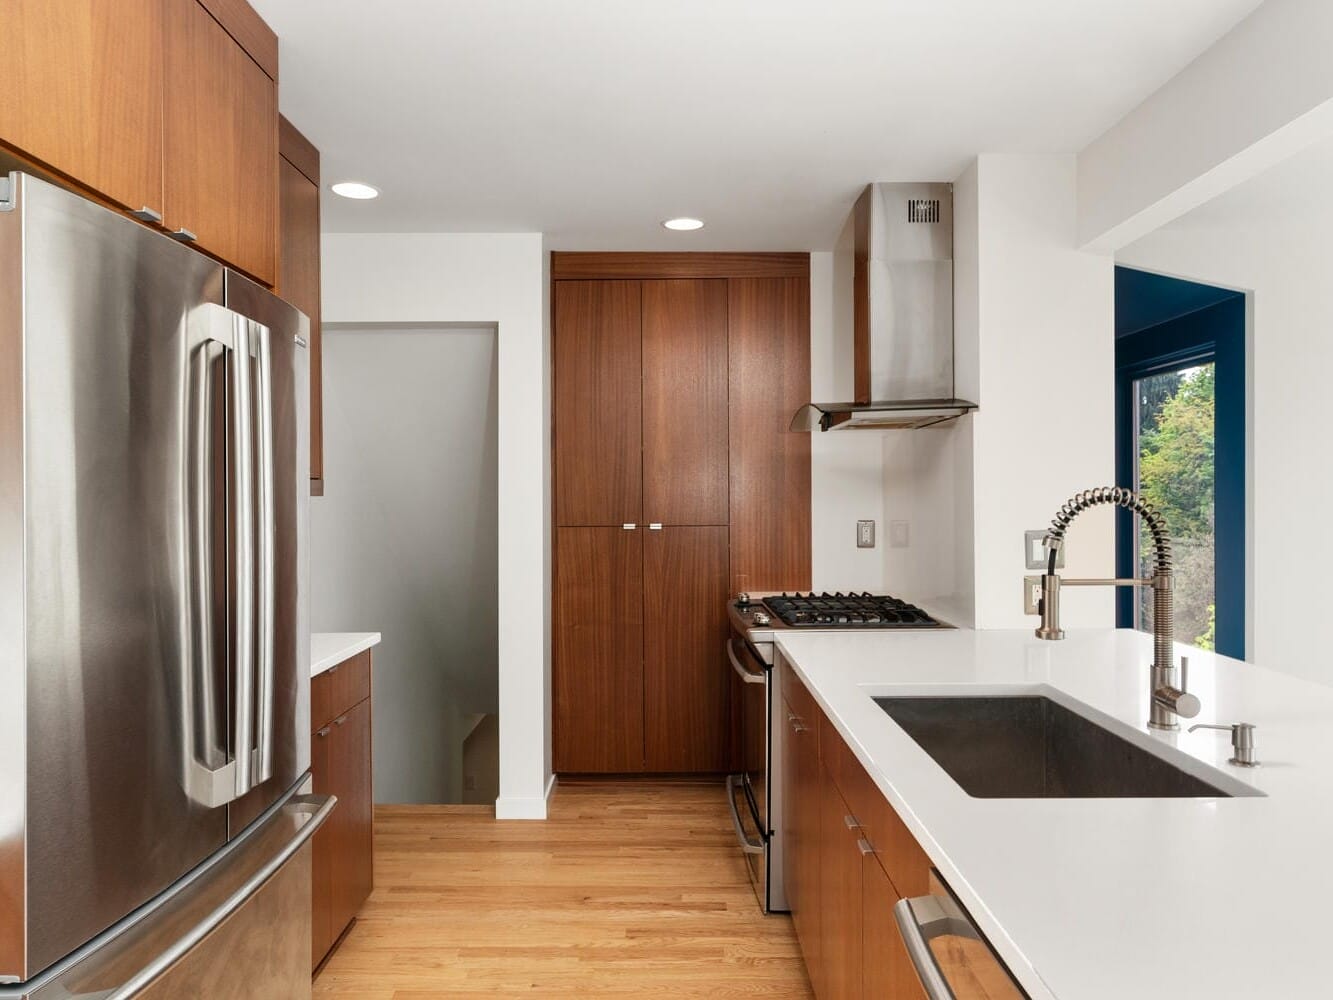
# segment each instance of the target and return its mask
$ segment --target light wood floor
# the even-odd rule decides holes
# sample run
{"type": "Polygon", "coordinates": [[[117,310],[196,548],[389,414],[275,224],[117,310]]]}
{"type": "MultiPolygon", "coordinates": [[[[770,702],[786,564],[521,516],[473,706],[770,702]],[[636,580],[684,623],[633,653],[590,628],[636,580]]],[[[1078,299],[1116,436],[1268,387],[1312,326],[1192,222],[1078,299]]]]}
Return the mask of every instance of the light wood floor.
{"type": "Polygon", "coordinates": [[[314,983],[315,997],[354,997],[363,1000],[414,1000],[507,995],[579,997],[811,997],[789,917],[761,914],[737,850],[721,785],[657,784],[563,784],[558,786],[547,822],[495,821],[488,806],[395,806],[376,809],[375,889],[353,928],[314,983]]]}

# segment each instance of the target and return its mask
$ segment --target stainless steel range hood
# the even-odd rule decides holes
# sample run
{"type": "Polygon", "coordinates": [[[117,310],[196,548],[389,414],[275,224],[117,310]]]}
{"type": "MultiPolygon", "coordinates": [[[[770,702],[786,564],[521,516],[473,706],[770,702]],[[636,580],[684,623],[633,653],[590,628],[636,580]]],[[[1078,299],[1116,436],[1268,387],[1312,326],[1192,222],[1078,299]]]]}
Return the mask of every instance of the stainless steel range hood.
{"type": "Polygon", "coordinates": [[[798,410],[790,424],[793,431],[878,428],[920,428],[951,420],[977,408],[975,403],[955,397],[953,321],[953,187],[946,183],[881,183],[868,186],[854,207],[854,399],[848,402],[810,403],[798,410]]]}

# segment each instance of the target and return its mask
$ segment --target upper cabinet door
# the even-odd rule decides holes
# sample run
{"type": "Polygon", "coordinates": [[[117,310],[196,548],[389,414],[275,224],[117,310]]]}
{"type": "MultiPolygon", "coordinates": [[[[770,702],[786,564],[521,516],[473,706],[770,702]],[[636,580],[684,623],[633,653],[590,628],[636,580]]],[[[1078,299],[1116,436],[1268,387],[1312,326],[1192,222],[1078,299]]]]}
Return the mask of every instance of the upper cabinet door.
{"type": "Polygon", "coordinates": [[[558,525],[615,526],[641,520],[642,359],[639,281],[558,281],[554,293],[554,418],[559,445],[555,453],[555,512],[558,525]]]}
{"type": "Polygon", "coordinates": [[[271,287],[275,283],[277,246],[278,138],[277,84],[196,0],[167,0],[166,88],[163,115],[165,134],[165,223],[169,230],[189,230],[200,246],[271,287]]]}
{"type": "Polygon", "coordinates": [[[28,157],[65,174],[130,210],[163,210],[162,51],[163,47],[162,0],[11,0],[3,6],[4,21],[0,41],[0,140],[28,157]]]}
{"type": "Polygon", "coordinates": [[[689,280],[651,280],[643,282],[643,520],[679,526],[728,524],[728,402],[727,283],[726,279],[689,280]]]}
{"type": "Polygon", "coordinates": [[[729,284],[730,461],[731,591],[809,590],[811,584],[811,434],[788,430],[793,414],[810,399],[810,311],[808,278],[733,278],[729,284]]]}

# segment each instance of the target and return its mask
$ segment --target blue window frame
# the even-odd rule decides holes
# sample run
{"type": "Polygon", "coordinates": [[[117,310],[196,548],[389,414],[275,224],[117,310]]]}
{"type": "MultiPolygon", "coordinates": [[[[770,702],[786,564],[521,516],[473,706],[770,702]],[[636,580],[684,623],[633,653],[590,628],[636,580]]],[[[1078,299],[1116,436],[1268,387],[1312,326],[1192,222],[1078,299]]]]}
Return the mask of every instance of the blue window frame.
{"type": "MultiPolygon", "coordinates": [[[[1215,384],[1213,516],[1215,569],[1215,651],[1237,658],[1245,656],[1246,392],[1246,301],[1243,293],[1122,267],[1116,267],[1116,416],[1117,484],[1135,488],[1138,438],[1135,388],[1143,378],[1213,363],[1215,384]]],[[[1136,575],[1136,527],[1128,511],[1117,514],[1117,574],[1123,576],[1136,575]]],[[[1117,596],[1117,625],[1135,627],[1135,593],[1126,589],[1117,596]]]]}

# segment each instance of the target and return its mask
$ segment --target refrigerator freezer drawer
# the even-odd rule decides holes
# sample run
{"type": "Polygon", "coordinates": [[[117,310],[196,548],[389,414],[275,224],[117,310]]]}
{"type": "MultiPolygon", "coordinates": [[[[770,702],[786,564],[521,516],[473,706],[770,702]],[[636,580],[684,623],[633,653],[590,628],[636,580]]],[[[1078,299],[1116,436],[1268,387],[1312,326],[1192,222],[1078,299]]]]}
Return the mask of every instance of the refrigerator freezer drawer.
{"type": "Polygon", "coordinates": [[[332,796],[294,795],[164,901],[148,907],[71,957],[18,992],[0,988],[0,998],[19,997],[23,1000],[131,1000],[177,1000],[183,996],[203,1000],[256,1000],[274,997],[293,998],[310,997],[311,877],[311,837],[337,804],[332,796]]]}

